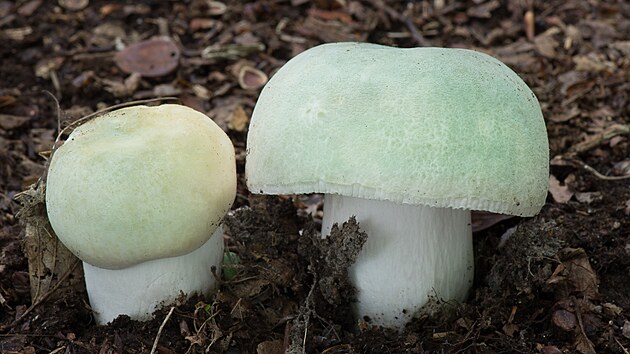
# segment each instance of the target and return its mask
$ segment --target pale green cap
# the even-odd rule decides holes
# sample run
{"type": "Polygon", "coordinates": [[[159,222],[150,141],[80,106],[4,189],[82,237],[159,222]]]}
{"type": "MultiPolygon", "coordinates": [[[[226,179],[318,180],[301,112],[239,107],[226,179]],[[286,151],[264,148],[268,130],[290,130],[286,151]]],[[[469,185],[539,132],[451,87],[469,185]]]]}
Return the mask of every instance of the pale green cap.
{"type": "Polygon", "coordinates": [[[402,49],[363,43],[335,43],[314,47],[293,58],[275,74],[262,91],[253,113],[248,135],[246,173],[248,188],[255,193],[275,194],[330,193],[370,199],[380,199],[401,203],[480,210],[524,216],[534,216],[543,205],[547,195],[549,148],[544,120],[536,97],[518,75],[494,57],[471,50],[439,48],[402,49]]]}
{"type": "Polygon", "coordinates": [[[87,122],[75,129],[62,146],[54,152],[48,172],[46,195],[47,214],[54,231],[67,248],[83,261],[100,268],[120,269],[151,260],[180,256],[194,251],[210,238],[233,203],[236,192],[236,170],[234,149],[228,136],[205,114],[181,105],[167,104],[155,107],[135,106],[112,111],[87,122]]]}

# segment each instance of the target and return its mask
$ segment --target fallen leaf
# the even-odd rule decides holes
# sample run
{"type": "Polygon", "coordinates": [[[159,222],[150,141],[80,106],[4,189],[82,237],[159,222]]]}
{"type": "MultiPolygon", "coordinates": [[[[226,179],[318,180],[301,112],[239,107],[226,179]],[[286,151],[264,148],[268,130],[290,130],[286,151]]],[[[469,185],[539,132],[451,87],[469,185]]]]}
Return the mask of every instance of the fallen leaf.
{"type": "Polygon", "coordinates": [[[502,328],[503,331],[507,336],[512,337],[519,329],[518,325],[511,323],[506,323],[502,328]]]}
{"type": "Polygon", "coordinates": [[[212,92],[204,86],[199,84],[196,84],[192,86],[192,90],[196,97],[198,97],[205,100],[209,100],[212,96],[212,92]]]}
{"type": "Polygon", "coordinates": [[[598,353],[594,350],[592,342],[586,336],[583,332],[580,332],[576,338],[575,345],[577,351],[583,354],[596,354],[598,353]]]}
{"type": "Polygon", "coordinates": [[[575,46],[578,46],[582,41],[582,34],[579,28],[575,26],[571,25],[568,25],[565,30],[565,34],[564,47],[565,50],[568,50],[575,46]]]}
{"type": "Polygon", "coordinates": [[[282,340],[273,340],[271,341],[267,341],[259,343],[256,348],[257,354],[282,354],[284,353],[283,342],[282,340]]]}
{"type": "Polygon", "coordinates": [[[549,345],[541,348],[540,351],[543,354],[562,354],[563,352],[555,346],[551,345],[549,345]]]}
{"type": "Polygon", "coordinates": [[[13,105],[17,100],[18,99],[14,96],[10,95],[1,95],[0,98],[0,108],[2,107],[9,106],[13,105]]]}
{"type": "Polygon", "coordinates": [[[88,6],[89,2],[89,0],[58,0],[59,5],[65,9],[67,10],[74,11],[78,11],[82,10],[88,6]]]}
{"type": "Polygon", "coordinates": [[[194,18],[190,20],[189,27],[189,31],[193,33],[202,30],[208,30],[208,29],[216,27],[221,26],[220,22],[217,21],[212,19],[202,18],[194,18]]]}
{"type": "Polygon", "coordinates": [[[162,37],[138,42],[131,45],[116,54],[114,59],[118,67],[126,73],[138,73],[146,77],[157,77],[166,75],[172,72],[178,66],[180,55],[180,50],[170,38],[166,37],[162,37]]]}
{"type": "Polygon", "coordinates": [[[558,256],[562,262],[562,264],[565,268],[564,274],[565,274],[566,285],[569,289],[569,293],[578,293],[585,298],[595,298],[598,294],[598,279],[596,274],[591,265],[587,255],[583,248],[579,248],[575,249],[571,248],[564,248],[558,254],[558,256]]]}
{"type": "Polygon", "coordinates": [[[227,6],[223,3],[218,1],[204,0],[193,0],[189,6],[190,12],[194,16],[216,16],[224,14],[227,10],[227,6]]]}
{"type": "Polygon", "coordinates": [[[497,0],[491,0],[493,1],[486,2],[476,6],[471,7],[466,11],[467,15],[471,17],[482,18],[489,18],[492,16],[491,12],[500,6],[500,2],[497,0]]]}
{"type": "Polygon", "coordinates": [[[250,119],[245,111],[240,104],[235,107],[232,113],[231,117],[229,119],[228,124],[228,128],[232,130],[240,132],[244,131],[247,126],[250,119]]]}
{"type": "Polygon", "coordinates": [[[0,1],[0,18],[3,18],[7,16],[11,13],[11,9],[13,8],[13,2],[7,1],[0,1]]]}
{"type": "Polygon", "coordinates": [[[18,8],[17,13],[22,16],[27,17],[31,16],[42,4],[43,0],[32,0],[27,2],[23,5],[18,8]]]}
{"type": "Polygon", "coordinates": [[[613,173],[616,175],[621,176],[630,175],[630,160],[625,160],[618,162],[613,165],[613,173]]]}
{"type": "Polygon", "coordinates": [[[129,77],[122,82],[106,79],[103,80],[103,84],[105,85],[105,90],[109,92],[116,97],[127,97],[132,95],[137,90],[140,83],[141,77],[140,73],[132,73],[129,77]]]}
{"type": "Polygon", "coordinates": [[[308,10],[308,15],[311,16],[316,17],[323,20],[327,21],[336,20],[342,22],[346,24],[352,24],[352,17],[348,14],[341,11],[337,11],[321,10],[314,7],[308,10]]]}
{"type": "Polygon", "coordinates": [[[25,116],[21,116],[5,114],[0,114],[0,128],[6,130],[10,130],[18,128],[22,126],[29,121],[29,118],[25,116]]]}
{"type": "Polygon", "coordinates": [[[627,56],[630,56],[630,40],[626,40],[624,41],[617,41],[610,44],[611,47],[617,50],[623,54],[627,56]]]}
{"type": "Polygon", "coordinates": [[[2,33],[5,37],[14,41],[22,41],[26,39],[26,37],[27,37],[33,33],[33,31],[32,27],[28,26],[24,27],[16,28],[5,29],[2,33]]]}
{"type": "Polygon", "coordinates": [[[612,62],[604,60],[600,58],[588,55],[586,56],[577,56],[573,57],[573,61],[576,65],[575,70],[579,71],[583,71],[595,73],[606,72],[612,73],[617,69],[616,65],[612,62]]]}
{"type": "Polygon", "coordinates": [[[567,310],[563,309],[559,309],[554,312],[552,316],[552,321],[554,325],[564,331],[573,331],[577,324],[577,319],[575,315],[571,312],[567,310]]]}
{"type": "Polygon", "coordinates": [[[578,201],[582,203],[590,204],[595,201],[599,201],[603,199],[602,193],[598,192],[578,192],[574,194],[576,195],[575,196],[578,201]]]}
{"type": "Polygon", "coordinates": [[[563,204],[568,202],[572,198],[573,194],[569,188],[566,184],[566,179],[565,181],[565,185],[561,185],[554,175],[550,175],[549,180],[549,184],[548,188],[555,202],[563,204]]]}
{"type": "Polygon", "coordinates": [[[181,93],[181,89],[180,89],[176,87],[172,84],[169,83],[165,84],[155,85],[153,88],[153,95],[157,97],[173,96],[177,96],[181,93]]]}
{"type": "Polygon", "coordinates": [[[534,38],[534,43],[538,52],[542,55],[548,58],[556,58],[556,49],[560,43],[556,40],[553,36],[559,32],[559,29],[556,27],[552,27],[543,33],[539,35],[534,38]]]}
{"type": "Polygon", "coordinates": [[[472,227],[472,231],[476,232],[484,230],[500,222],[514,217],[510,215],[501,214],[483,211],[471,211],[472,227]]]}
{"type": "Polygon", "coordinates": [[[550,120],[557,123],[565,122],[573,118],[578,116],[581,112],[581,110],[577,105],[573,105],[569,108],[566,108],[561,110],[560,112],[552,113],[553,114],[549,117],[549,121],[550,120]]]}

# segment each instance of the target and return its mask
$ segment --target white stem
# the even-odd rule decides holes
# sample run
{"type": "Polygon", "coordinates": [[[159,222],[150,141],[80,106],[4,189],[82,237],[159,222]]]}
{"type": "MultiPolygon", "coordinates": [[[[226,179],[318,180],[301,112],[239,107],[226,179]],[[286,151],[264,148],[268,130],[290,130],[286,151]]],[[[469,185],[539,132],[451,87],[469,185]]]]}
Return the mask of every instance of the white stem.
{"type": "Polygon", "coordinates": [[[121,314],[125,314],[136,320],[147,320],[151,318],[152,313],[160,307],[174,303],[182,293],[189,296],[194,293],[205,294],[214,289],[216,282],[210,268],[215,265],[220,275],[224,247],[222,227],[219,226],[208,241],[196,250],[185,255],[145,262],[124,269],[112,270],[95,267],[84,262],[85,281],[90,303],[93,310],[98,324],[105,324],[112,321],[121,314]]]}
{"type": "Polygon", "coordinates": [[[350,268],[350,278],[358,290],[358,301],[355,306],[357,314],[362,318],[367,316],[372,324],[401,329],[418,310],[426,304],[431,295],[440,299],[464,301],[473,280],[474,270],[471,223],[469,210],[419,206],[327,194],[325,198],[322,236],[328,236],[333,223],[341,224],[355,215],[361,229],[368,233],[368,239],[355,265],[350,268]]]}

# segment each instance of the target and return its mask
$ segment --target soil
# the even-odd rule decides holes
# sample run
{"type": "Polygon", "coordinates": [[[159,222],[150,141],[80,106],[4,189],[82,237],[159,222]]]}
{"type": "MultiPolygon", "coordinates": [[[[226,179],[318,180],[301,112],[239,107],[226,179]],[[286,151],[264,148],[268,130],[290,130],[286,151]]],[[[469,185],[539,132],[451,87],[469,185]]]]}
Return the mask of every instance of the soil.
{"type": "Polygon", "coordinates": [[[630,349],[630,155],[629,126],[630,64],[630,4],[625,1],[424,1],[420,2],[315,0],[230,2],[188,1],[147,1],[143,2],[0,0],[0,315],[0,353],[150,353],[157,338],[156,353],[518,353],[628,353],[630,349]],[[338,229],[328,241],[319,239],[323,201],[321,196],[255,196],[247,191],[243,177],[247,124],[262,84],[287,60],[311,46],[330,41],[365,41],[403,47],[423,46],[462,47],[488,52],[512,67],[537,94],[546,120],[552,157],[548,200],[538,216],[526,220],[482,213],[474,214],[475,282],[466,303],[441,303],[414,319],[402,332],[377,327],[349,315],[354,294],[345,272],[367,237],[352,219],[338,229]],[[107,326],[94,325],[85,293],[79,286],[58,294],[54,286],[43,296],[31,294],[31,283],[45,278],[65,284],[77,278],[52,271],[33,277],[25,245],[28,225],[15,217],[22,207],[15,196],[40,180],[59,128],[94,111],[124,102],[162,96],[175,96],[185,104],[208,114],[227,132],[236,147],[239,182],[236,203],[225,221],[226,241],[234,261],[223,269],[221,290],[215,294],[195,297],[156,312],[149,322],[136,322],[123,315],[107,326]],[[132,44],[159,36],[164,41],[143,47],[155,61],[136,68],[141,75],[126,72],[141,53],[132,44]],[[321,261],[322,257],[339,259],[335,266],[321,261]],[[164,47],[173,52],[163,58],[164,47]]]}

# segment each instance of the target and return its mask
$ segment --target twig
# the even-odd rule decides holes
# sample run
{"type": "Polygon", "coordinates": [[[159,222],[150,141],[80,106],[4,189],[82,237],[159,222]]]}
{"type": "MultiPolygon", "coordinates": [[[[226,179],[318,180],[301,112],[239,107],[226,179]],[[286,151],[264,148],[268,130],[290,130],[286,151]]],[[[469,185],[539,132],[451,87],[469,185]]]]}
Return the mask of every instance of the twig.
{"type": "Polygon", "coordinates": [[[14,327],[18,324],[31,312],[38,306],[46,300],[50,295],[56,291],[59,287],[69,276],[73,272],[80,262],[78,258],[73,265],[69,268],[66,271],[53,287],[35,302],[26,310],[15,320],[7,327],[14,327]]]}
{"type": "Polygon", "coordinates": [[[67,130],[75,127],[97,116],[107,112],[113,110],[125,107],[161,101],[165,101],[180,100],[176,97],[161,97],[157,98],[127,102],[111,106],[88,115],[77,120],[71,123],[71,124],[60,130],[57,137],[53,148],[53,152],[59,147],[58,143],[61,137],[67,130]]]}
{"type": "Polygon", "coordinates": [[[369,0],[369,3],[376,8],[380,10],[384,11],[392,18],[404,24],[408,29],[410,33],[414,39],[420,46],[427,47],[431,46],[431,42],[427,41],[409,17],[403,15],[395,10],[391,7],[385,4],[380,0],[369,0]]]}
{"type": "Polygon", "coordinates": [[[621,348],[623,350],[624,354],[630,354],[630,353],[614,335],[613,333],[612,337],[615,341],[621,348]]]}
{"type": "Polygon", "coordinates": [[[594,168],[583,162],[574,158],[568,157],[560,156],[556,157],[571,164],[575,166],[580,167],[589,172],[599,179],[609,181],[616,181],[630,179],[630,175],[618,176],[608,176],[604,175],[599,172],[594,168]]]}
{"type": "Polygon", "coordinates": [[[265,51],[265,45],[258,43],[257,44],[247,45],[235,44],[221,45],[217,45],[209,46],[202,50],[201,55],[202,59],[223,59],[236,60],[245,57],[253,53],[265,51]]]}
{"type": "Polygon", "coordinates": [[[596,147],[600,145],[605,141],[610,139],[618,135],[626,134],[630,133],[630,125],[617,124],[613,124],[601,132],[588,137],[583,141],[572,146],[569,150],[569,154],[578,154],[587,151],[596,147]]]}
{"type": "Polygon", "coordinates": [[[575,311],[578,322],[579,328],[581,332],[581,334],[584,338],[589,349],[590,349],[591,353],[596,353],[594,346],[592,342],[588,337],[586,334],[583,324],[583,322],[580,309],[581,304],[578,304],[575,298],[573,297],[572,296],[572,301],[575,306],[575,311]]]}
{"type": "Polygon", "coordinates": [[[160,326],[156,335],[150,354],[154,354],[156,351],[161,334],[167,322],[171,316],[174,311],[175,307],[173,307],[175,306],[171,307],[169,312],[160,326]]]}

